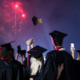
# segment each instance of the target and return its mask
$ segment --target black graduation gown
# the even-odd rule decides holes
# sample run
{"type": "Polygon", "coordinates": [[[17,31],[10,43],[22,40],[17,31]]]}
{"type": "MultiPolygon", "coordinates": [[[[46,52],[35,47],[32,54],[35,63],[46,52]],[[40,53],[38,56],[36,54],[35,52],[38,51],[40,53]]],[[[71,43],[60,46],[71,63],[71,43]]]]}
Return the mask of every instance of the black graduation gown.
{"type": "Polygon", "coordinates": [[[75,63],[74,67],[75,65],[75,75],[76,73],[75,77],[76,75],[76,80],[80,80],[80,61],[78,60],[74,60],[74,65],[75,63]]]}
{"type": "Polygon", "coordinates": [[[18,61],[9,59],[4,61],[0,59],[0,80],[23,80],[22,66],[21,65],[18,61]]]}
{"type": "MultiPolygon", "coordinates": [[[[42,67],[39,73],[40,66],[38,69],[37,74],[32,76],[30,72],[31,72],[30,65],[31,67],[31,63],[28,64],[30,64],[28,68],[27,65],[27,57],[24,61],[24,63],[23,67],[24,65],[23,70],[24,76],[24,80],[29,80],[29,78],[33,78],[33,80],[37,80],[41,74],[40,74],[42,70],[43,66],[42,67]]],[[[30,63],[30,58],[33,56],[29,55],[29,61],[30,63]]]]}
{"type": "Polygon", "coordinates": [[[64,63],[64,68],[59,79],[60,80],[75,80],[75,75],[74,68],[74,64],[72,56],[67,52],[66,51],[62,51],[52,50],[54,51],[49,51],[51,52],[47,53],[46,58],[46,62],[41,73],[41,76],[37,79],[40,80],[57,80],[57,76],[58,72],[57,69],[58,71],[58,65],[61,65],[61,63],[64,63]]]}
{"type": "Polygon", "coordinates": [[[41,76],[41,72],[43,67],[42,65],[41,70],[39,66],[38,68],[38,70],[36,74],[37,75],[30,75],[30,78],[33,78],[33,80],[38,80],[39,76],[41,76]]]}

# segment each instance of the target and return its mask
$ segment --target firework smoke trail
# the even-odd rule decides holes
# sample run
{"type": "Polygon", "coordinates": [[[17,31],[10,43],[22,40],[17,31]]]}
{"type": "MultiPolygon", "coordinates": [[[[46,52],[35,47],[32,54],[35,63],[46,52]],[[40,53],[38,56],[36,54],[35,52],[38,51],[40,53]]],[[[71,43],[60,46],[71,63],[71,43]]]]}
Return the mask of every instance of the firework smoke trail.
{"type": "Polygon", "coordinates": [[[25,15],[22,16],[23,12],[22,4],[19,0],[19,2],[16,2],[8,0],[6,1],[7,0],[3,0],[2,3],[2,5],[0,5],[0,12],[1,10],[0,17],[0,23],[1,21],[0,26],[0,31],[2,31],[3,33],[6,32],[8,33],[6,34],[11,33],[13,33],[10,31],[13,31],[16,35],[16,33],[21,31],[21,29],[23,22],[23,18],[25,18],[25,15]],[[3,17],[2,18],[2,16],[3,16],[3,17]],[[4,31],[5,32],[3,32],[3,31],[4,31]]]}
{"type": "Polygon", "coordinates": [[[23,11],[20,7],[19,3],[18,2],[15,6],[15,35],[18,30],[19,33],[21,31],[21,27],[22,25],[23,19],[25,16],[23,13],[23,11]],[[16,22],[17,18],[17,10],[20,10],[20,14],[21,13],[23,18],[22,18],[20,23],[19,21],[19,29],[17,30],[17,20],[16,22]],[[18,5],[17,6],[17,4],[18,4],[18,5]]]}
{"type": "Polygon", "coordinates": [[[20,21],[20,25],[19,28],[20,26],[19,33],[21,30],[22,23],[23,21],[23,17],[21,23],[20,21]]]}
{"type": "Polygon", "coordinates": [[[15,35],[16,33],[16,8],[15,10],[15,35]]]}
{"type": "MultiPolygon", "coordinates": [[[[22,18],[20,23],[19,24],[19,28],[18,32],[22,31],[21,30],[21,29],[23,22],[23,18],[25,18],[25,14],[22,14],[22,18]]],[[[23,13],[23,12],[22,11],[22,13],[23,13]]]]}

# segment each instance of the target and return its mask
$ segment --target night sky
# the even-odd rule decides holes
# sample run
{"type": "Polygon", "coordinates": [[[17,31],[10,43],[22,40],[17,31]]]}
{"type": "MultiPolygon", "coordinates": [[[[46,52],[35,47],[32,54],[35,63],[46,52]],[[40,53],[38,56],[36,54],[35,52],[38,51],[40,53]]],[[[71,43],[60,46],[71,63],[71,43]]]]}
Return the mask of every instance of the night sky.
{"type": "Polygon", "coordinates": [[[0,44],[2,44],[16,40],[15,41],[17,42],[12,43],[12,46],[15,50],[15,57],[16,55],[17,46],[20,44],[22,49],[27,49],[26,41],[31,38],[34,38],[35,42],[34,45],[39,45],[49,50],[43,54],[45,57],[46,53],[53,49],[51,42],[51,41],[49,33],[55,30],[61,31],[62,32],[68,34],[68,36],[64,38],[63,44],[63,48],[64,46],[67,52],[68,51],[71,55],[70,48],[70,43],[72,43],[72,41],[75,45],[75,58],[79,57],[76,51],[76,50],[80,48],[80,0],[0,0],[0,44]],[[35,27],[32,21],[32,17],[35,16],[42,20],[43,23],[39,24],[38,23],[35,27]],[[17,6],[17,7],[15,6],[16,4],[17,6]]]}

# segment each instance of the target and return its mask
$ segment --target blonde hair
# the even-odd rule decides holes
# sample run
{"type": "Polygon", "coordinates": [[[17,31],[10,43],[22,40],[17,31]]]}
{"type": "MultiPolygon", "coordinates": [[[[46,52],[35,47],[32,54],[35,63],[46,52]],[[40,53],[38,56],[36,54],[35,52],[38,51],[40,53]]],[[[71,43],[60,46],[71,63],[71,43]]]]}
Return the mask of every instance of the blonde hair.
{"type": "Polygon", "coordinates": [[[31,71],[31,75],[36,75],[36,74],[38,71],[39,69],[39,73],[44,63],[44,59],[42,55],[41,57],[37,59],[33,57],[31,57],[30,61],[31,63],[31,67],[30,65],[31,71]],[[40,66],[40,70],[39,68],[40,66]]]}

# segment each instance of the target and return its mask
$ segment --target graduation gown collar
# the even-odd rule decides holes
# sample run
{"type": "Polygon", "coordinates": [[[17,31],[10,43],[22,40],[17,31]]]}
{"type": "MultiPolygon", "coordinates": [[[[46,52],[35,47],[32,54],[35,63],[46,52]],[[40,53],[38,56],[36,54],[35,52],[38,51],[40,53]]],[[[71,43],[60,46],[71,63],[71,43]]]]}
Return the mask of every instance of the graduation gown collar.
{"type": "Polygon", "coordinates": [[[57,47],[53,50],[57,50],[62,51],[66,49],[63,47],[57,47]]]}
{"type": "Polygon", "coordinates": [[[7,57],[3,59],[4,58],[0,57],[1,60],[6,60],[11,59],[7,57]]]}

